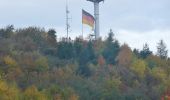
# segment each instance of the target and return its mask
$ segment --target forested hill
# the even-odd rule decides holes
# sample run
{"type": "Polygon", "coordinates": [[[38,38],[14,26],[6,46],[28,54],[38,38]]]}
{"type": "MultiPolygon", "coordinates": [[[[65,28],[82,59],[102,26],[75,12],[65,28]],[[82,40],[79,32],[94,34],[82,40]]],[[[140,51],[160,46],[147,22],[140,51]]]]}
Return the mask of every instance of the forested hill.
{"type": "Polygon", "coordinates": [[[156,56],[149,48],[149,44],[146,43],[141,51],[136,49],[132,50],[127,44],[120,45],[119,42],[114,35],[112,31],[109,32],[107,39],[103,40],[91,40],[93,39],[85,40],[78,38],[74,40],[56,40],[57,34],[53,28],[46,32],[43,28],[31,27],[19,29],[14,29],[13,25],[5,28],[1,28],[0,31],[0,100],[170,100],[170,60],[167,56],[168,51],[166,49],[166,45],[163,40],[158,40],[156,56]]]}

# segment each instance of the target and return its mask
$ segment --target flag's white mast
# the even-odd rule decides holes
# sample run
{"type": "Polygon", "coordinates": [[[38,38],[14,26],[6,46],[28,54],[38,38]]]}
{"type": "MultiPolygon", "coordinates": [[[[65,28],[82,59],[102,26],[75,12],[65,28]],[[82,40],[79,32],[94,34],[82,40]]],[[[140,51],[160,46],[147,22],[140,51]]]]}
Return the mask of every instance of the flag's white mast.
{"type": "Polygon", "coordinates": [[[95,39],[101,38],[100,37],[100,32],[99,19],[99,4],[101,1],[105,1],[103,0],[88,0],[86,1],[90,1],[94,3],[94,10],[95,24],[95,39]]]}

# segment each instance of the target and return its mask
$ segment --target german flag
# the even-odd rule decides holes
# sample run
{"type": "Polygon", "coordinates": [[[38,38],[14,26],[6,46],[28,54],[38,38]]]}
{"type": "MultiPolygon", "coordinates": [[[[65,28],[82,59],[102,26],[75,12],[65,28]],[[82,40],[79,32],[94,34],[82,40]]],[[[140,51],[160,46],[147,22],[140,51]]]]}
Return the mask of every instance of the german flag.
{"type": "Polygon", "coordinates": [[[94,17],[92,15],[84,10],[82,10],[82,23],[85,24],[86,24],[92,27],[93,30],[94,27],[95,20],[94,17]]]}

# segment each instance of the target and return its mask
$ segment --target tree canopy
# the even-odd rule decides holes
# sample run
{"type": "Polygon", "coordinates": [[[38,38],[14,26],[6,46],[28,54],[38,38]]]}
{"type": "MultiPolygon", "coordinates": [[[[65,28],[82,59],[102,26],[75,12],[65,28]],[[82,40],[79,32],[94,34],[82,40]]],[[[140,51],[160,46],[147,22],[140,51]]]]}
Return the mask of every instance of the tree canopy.
{"type": "Polygon", "coordinates": [[[170,97],[170,62],[166,46],[163,40],[159,41],[157,48],[157,54],[154,54],[149,48],[149,44],[145,43],[142,50],[135,49],[133,50],[126,43],[122,45],[116,38],[111,29],[106,40],[98,39],[100,40],[85,40],[81,38],[77,38],[73,40],[68,41],[57,39],[57,33],[53,28],[47,31],[43,28],[31,27],[15,29],[13,25],[8,26],[0,29],[0,99],[3,100],[168,100],[170,97]]]}

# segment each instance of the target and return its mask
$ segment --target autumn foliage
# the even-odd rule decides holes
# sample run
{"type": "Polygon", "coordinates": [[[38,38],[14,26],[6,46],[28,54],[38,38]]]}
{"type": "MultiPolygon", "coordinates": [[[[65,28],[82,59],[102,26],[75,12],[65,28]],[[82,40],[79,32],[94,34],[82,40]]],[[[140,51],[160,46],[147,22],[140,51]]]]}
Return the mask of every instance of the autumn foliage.
{"type": "Polygon", "coordinates": [[[120,44],[111,29],[108,36],[106,39],[93,40],[92,38],[88,39],[77,38],[73,40],[61,39],[57,39],[57,34],[54,29],[46,30],[42,28],[32,27],[16,29],[11,25],[4,28],[0,29],[0,100],[170,100],[170,60],[168,56],[168,52],[165,44],[163,40],[159,41],[157,48],[158,49],[156,54],[149,50],[149,44],[145,44],[142,50],[134,49],[133,51],[128,44],[120,44]]]}

